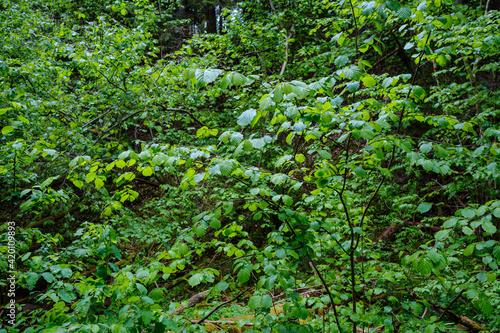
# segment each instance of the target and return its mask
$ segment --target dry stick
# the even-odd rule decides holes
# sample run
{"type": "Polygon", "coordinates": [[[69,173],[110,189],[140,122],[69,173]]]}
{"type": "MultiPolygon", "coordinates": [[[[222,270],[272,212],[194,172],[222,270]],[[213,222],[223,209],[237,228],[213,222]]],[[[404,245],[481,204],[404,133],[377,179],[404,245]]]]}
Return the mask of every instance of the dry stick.
{"type": "Polygon", "coordinates": [[[241,292],[233,298],[229,300],[218,305],[200,320],[196,323],[199,324],[203,323],[210,315],[211,315],[221,307],[225,305],[234,301],[240,297],[247,291],[248,291],[248,288],[241,292]]]}
{"type": "MultiPolygon", "coordinates": [[[[281,76],[284,74],[285,68],[287,64],[288,60],[288,52],[289,40],[292,36],[292,31],[290,31],[290,34],[286,36],[285,41],[285,59],[282,65],[282,67],[279,76],[281,76]]],[[[293,30],[294,26],[293,24],[290,30],[293,30]]]]}
{"type": "Polygon", "coordinates": [[[57,220],[63,217],[67,214],[73,212],[79,208],[78,206],[73,206],[73,207],[67,210],[50,216],[42,219],[38,221],[31,225],[28,225],[27,228],[33,228],[41,226],[45,222],[51,220],[57,220]]]}
{"type": "Polygon", "coordinates": [[[485,14],[483,15],[486,15],[488,11],[488,8],[490,1],[491,0],[487,0],[485,10],[485,14]]]}
{"type": "Polygon", "coordinates": [[[275,8],[272,0],[269,0],[269,5],[270,3],[271,9],[273,14],[276,15],[276,10],[275,8]]]}
{"type": "Polygon", "coordinates": [[[464,293],[466,289],[464,288],[457,296],[452,299],[452,300],[444,310],[436,322],[437,322],[441,321],[443,317],[448,311],[453,303],[464,293]]]}

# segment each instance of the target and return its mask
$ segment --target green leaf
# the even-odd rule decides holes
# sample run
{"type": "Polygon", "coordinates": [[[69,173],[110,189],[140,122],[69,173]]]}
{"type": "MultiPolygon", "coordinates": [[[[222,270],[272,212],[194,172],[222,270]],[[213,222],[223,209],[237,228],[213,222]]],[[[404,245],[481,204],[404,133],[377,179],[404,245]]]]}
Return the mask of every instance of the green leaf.
{"type": "Polygon", "coordinates": [[[9,125],[10,126],[6,126],[2,128],[2,134],[4,135],[12,132],[14,129],[13,127],[9,125]]]}
{"type": "Polygon", "coordinates": [[[473,234],[473,230],[469,227],[467,226],[463,226],[462,228],[462,232],[467,235],[471,235],[473,234]]]}
{"type": "Polygon", "coordinates": [[[429,260],[424,257],[421,257],[418,262],[417,267],[417,271],[422,274],[427,276],[428,275],[429,275],[432,269],[432,264],[429,260]]]}
{"type": "Polygon", "coordinates": [[[388,78],[384,79],[384,80],[382,84],[382,87],[387,88],[392,85],[393,79],[394,78],[388,78]]]}
{"type": "Polygon", "coordinates": [[[306,161],[306,159],[304,155],[302,154],[298,154],[295,156],[295,160],[299,163],[302,163],[306,161]]]}
{"type": "Polygon", "coordinates": [[[481,293],[480,297],[474,302],[474,306],[477,308],[486,315],[490,315],[493,311],[493,307],[490,302],[488,296],[487,296],[483,293],[481,293]]]}
{"type": "Polygon", "coordinates": [[[248,307],[252,310],[255,310],[261,307],[261,303],[262,297],[260,296],[253,296],[249,299],[248,303],[248,307]]]}
{"type": "Polygon", "coordinates": [[[244,127],[251,123],[254,118],[256,115],[256,110],[254,109],[249,109],[241,114],[237,121],[238,125],[244,127]]]}
{"type": "Polygon", "coordinates": [[[475,247],[476,243],[471,243],[473,244],[470,244],[464,249],[463,254],[464,256],[468,256],[472,255],[473,252],[475,247]]]}
{"type": "Polygon", "coordinates": [[[364,177],[366,174],[366,172],[362,167],[358,166],[354,168],[353,171],[356,175],[356,176],[360,177],[364,177]]]}
{"type": "Polygon", "coordinates": [[[439,158],[446,158],[448,155],[448,151],[439,145],[434,145],[433,148],[436,154],[439,158]]]}
{"type": "Polygon", "coordinates": [[[345,66],[349,61],[349,59],[347,55],[343,55],[339,56],[335,59],[334,64],[339,68],[341,68],[345,66]]]}
{"type": "Polygon", "coordinates": [[[275,255],[279,258],[282,259],[286,258],[286,253],[285,249],[281,248],[280,248],[275,251],[275,255]]]}
{"type": "Polygon", "coordinates": [[[416,86],[413,90],[412,94],[416,97],[422,100],[425,98],[426,94],[425,90],[421,87],[420,86],[416,86]]]}
{"type": "Polygon", "coordinates": [[[412,13],[411,8],[407,6],[406,6],[399,9],[396,14],[399,18],[404,19],[409,19],[412,13]]]}
{"type": "Polygon", "coordinates": [[[233,161],[229,160],[225,160],[221,162],[220,167],[220,171],[223,176],[229,176],[234,170],[235,166],[233,161]]]}
{"type": "Polygon", "coordinates": [[[34,287],[37,282],[39,278],[39,276],[38,274],[33,272],[30,272],[27,274],[26,281],[30,287],[34,287]]]}
{"type": "Polygon", "coordinates": [[[145,286],[139,283],[135,283],[135,284],[137,288],[140,292],[142,295],[146,295],[147,294],[147,290],[145,286]]]}
{"type": "Polygon", "coordinates": [[[265,95],[261,98],[259,106],[261,110],[265,110],[270,107],[275,105],[275,103],[271,98],[269,95],[265,95]]]}
{"type": "Polygon", "coordinates": [[[431,203],[421,203],[417,208],[418,212],[422,213],[422,214],[427,212],[431,209],[433,204],[431,203]]]}
{"type": "Polygon", "coordinates": [[[474,209],[464,209],[461,211],[461,215],[465,218],[469,218],[470,219],[474,218],[476,214],[474,209]]]}
{"type": "Polygon", "coordinates": [[[435,239],[439,241],[440,241],[446,238],[448,235],[450,231],[448,230],[442,230],[438,231],[435,235],[435,239]]]}
{"type": "Polygon", "coordinates": [[[240,284],[246,283],[249,280],[251,275],[252,267],[251,265],[248,265],[240,269],[237,275],[237,279],[240,284]]]}
{"type": "Polygon", "coordinates": [[[235,86],[239,86],[244,84],[247,82],[247,78],[243,75],[239,73],[235,72],[232,76],[232,82],[235,86]]]}
{"type": "Polygon", "coordinates": [[[358,89],[360,85],[359,81],[353,81],[355,82],[350,82],[346,84],[347,90],[350,92],[354,92],[358,89]]]}
{"type": "Polygon", "coordinates": [[[222,291],[226,290],[229,286],[228,282],[222,281],[217,284],[217,290],[221,292],[222,291]]]}
{"type": "Polygon", "coordinates": [[[401,5],[398,1],[393,0],[390,0],[386,1],[386,6],[391,10],[396,12],[399,11],[402,6],[401,5]]]}
{"type": "Polygon", "coordinates": [[[202,274],[201,273],[197,273],[192,276],[191,277],[188,281],[189,285],[191,285],[193,287],[201,283],[202,278],[202,274]]]}
{"type": "Polygon", "coordinates": [[[51,283],[55,281],[55,279],[54,277],[51,273],[47,272],[46,272],[41,274],[44,279],[49,283],[51,283]]]}
{"type": "Polygon", "coordinates": [[[373,77],[368,75],[363,78],[362,81],[365,86],[369,88],[374,86],[376,85],[376,81],[373,77]]]}
{"type": "Polygon", "coordinates": [[[283,202],[288,206],[292,206],[293,202],[293,200],[290,196],[286,195],[283,195],[282,198],[283,202]]]}
{"type": "Polygon", "coordinates": [[[203,86],[208,83],[212,82],[220,75],[222,71],[218,69],[210,69],[204,70],[200,69],[196,69],[195,74],[196,79],[198,80],[198,85],[203,86]]]}

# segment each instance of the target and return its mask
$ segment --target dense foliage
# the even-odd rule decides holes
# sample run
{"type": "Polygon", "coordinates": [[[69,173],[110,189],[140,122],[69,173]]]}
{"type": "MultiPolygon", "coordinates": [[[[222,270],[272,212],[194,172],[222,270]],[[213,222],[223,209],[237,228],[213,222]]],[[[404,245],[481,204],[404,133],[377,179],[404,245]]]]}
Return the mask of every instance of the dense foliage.
{"type": "Polygon", "coordinates": [[[390,332],[500,331],[500,195],[500,127],[500,9],[495,1],[415,0],[322,0],[169,1],[165,0],[0,0],[0,92],[1,272],[2,306],[15,299],[15,321],[3,315],[1,332],[262,332],[390,332]],[[11,271],[15,272],[16,296],[8,296],[11,271]],[[11,237],[15,238],[16,260],[6,255],[11,237]]]}

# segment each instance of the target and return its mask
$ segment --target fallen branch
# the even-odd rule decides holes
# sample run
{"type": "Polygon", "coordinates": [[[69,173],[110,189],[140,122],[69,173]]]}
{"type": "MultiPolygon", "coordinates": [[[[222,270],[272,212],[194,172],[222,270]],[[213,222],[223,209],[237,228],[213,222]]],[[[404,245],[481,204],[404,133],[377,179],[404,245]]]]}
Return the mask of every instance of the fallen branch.
{"type": "Polygon", "coordinates": [[[426,300],[418,295],[418,294],[412,291],[408,290],[409,294],[413,297],[420,300],[424,300],[428,302],[435,310],[437,312],[441,315],[440,319],[443,315],[452,320],[457,324],[463,325],[472,332],[489,331],[492,329],[484,327],[472,320],[467,317],[462,315],[458,315],[452,312],[447,308],[445,309],[438,305],[434,304],[428,300],[426,300]]]}
{"type": "Polygon", "coordinates": [[[374,241],[375,244],[383,240],[385,242],[392,240],[395,235],[400,232],[403,226],[422,226],[422,230],[428,230],[434,233],[443,230],[439,227],[425,224],[420,222],[407,221],[402,224],[398,223],[393,223],[384,230],[374,241]]]}
{"type": "Polygon", "coordinates": [[[181,307],[174,309],[170,315],[170,318],[174,316],[175,315],[180,315],[185,309],[190,308],[201,302],[206,299],[210,292],[210,290],[206,290],[191,297],[187,302],[188,302],[188,306],[186,307],[181,305],[181,307]]]}
{"type": "MultiPolygon", "coordinates": [[[[130,254],[130,255],[123,259],[114,263],[116,265],[119,267],[120,267],[126,263],[131,260],[136,256],[138,252],[134,252],[130,254]]],[[[97,271],[97,269],[96,267],[86,271],[83,271],[80,275],[84,276],[88,276],[97,271]]]]}
{"type": "Polygon", "coordinates": [[[77,210],[79,206],[75,206],[65,211],[49,216],[38,221],[31,225],[27,226],[29,228],[34,228],[38,227],[42,225],[47,221],[51,220],[55,221],[64,217],[66,214],[71,213],[77,210]]]}
{"type": "Polygon", "coordinates": [[[248,289],[245,289],[233,298],[229,300],[218,305],[200,320],[196,323],[199,324],[201,324],[211,315],[221,307],[225,305],[234,301],[243,295],[248,289]]]}

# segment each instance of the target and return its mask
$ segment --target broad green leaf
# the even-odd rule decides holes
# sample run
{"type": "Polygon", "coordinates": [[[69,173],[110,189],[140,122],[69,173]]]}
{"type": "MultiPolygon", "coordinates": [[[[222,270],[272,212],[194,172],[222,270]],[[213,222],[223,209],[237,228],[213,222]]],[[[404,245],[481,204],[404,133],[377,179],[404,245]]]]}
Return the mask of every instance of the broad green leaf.
{"type": "Polygon", "coordinates": [[[358,81],[354,81],[354,82],[347,83],[346,86],[348,91],[350,92],[354,92],[359,88],[360,84],[358,81]]]}
{"type": "Polygon", "coordinates": [[[423,214],[424,213],[428,212],[432,207],[433,204],[431,203],[422,203],[417,207],[417,211],[423,214]]]}
{"type": "Polygon", "coordinates": [[[376,85],[376,81],[373,77],[368,75],[363,78],[362,81],[365,86],[369,88],[374,86],[376,85]]]}
{"type": "Polygon", "coordinates": [[[295,156],[295,160],[299,163],[302,163],[306,161],[306,159],[304,155],[302,154],[298,154],[295,156]]]}
{"type": "Polygon", "coordinates": [[[37,282],[39,278],[39,276],[38,274],[33,272],[30,272],[27,274],[26,281],[30,287],[34,287],[37,282]]]}
{"type": "Polygon", "coordinates": [[[248,109],[247,111],[243,112],[240,116],[237,121],[238,125],[244,127],[251,123],[254,118],[256,115],[256,110],[254,109],[248,109]]]}
{"type": "Polygon", "coordinates": [[[464,256],[468,256],[472,255],[473,252],[475,247],[476,243],[471,243],[473,244],[470,244],[464,249],[463,254],[464,256]]]}
{"type": "Polygon", "coordinates": [[[250,278],[252,267],[251,265],[247,265],[247,266],[242,267],[239,271],[237,275],[237,279],[240,284],[246,283],[250,278]]]}
{"type": "Polygon", "coordinates": [[[11,126],[9,125],[2,128],[2,134],[4,135],[12,132],[15,129],[11,126]]]}
{"type": "Polygon", "coordinates": [[[208,83],[212,82],[220,75],[222,71],[218,69],[208,69],[204,70],[200,69],[196,69],[195,74],[196,79],[198,80],[198,84],[202,86],[208,83]]]}
{"type": "Polygon", "coordinates": [[[252,310],[255,310],[261,307],[262,296],[253,296],[249,299],[248,303],[248,307],[252,310]]]}
{"type": "Polygon", "coordinates": [[[409,19],[412,13],[411,8],[407,6],[404,6],[398,10],[396,14],[399,18],[404,19],[409,19]]]}

